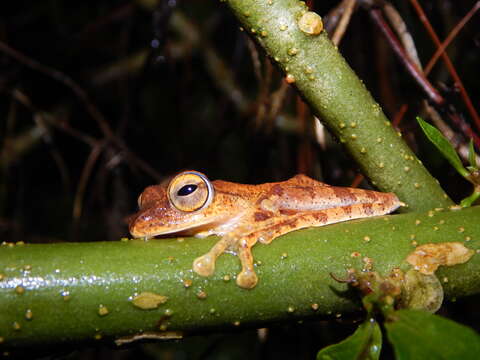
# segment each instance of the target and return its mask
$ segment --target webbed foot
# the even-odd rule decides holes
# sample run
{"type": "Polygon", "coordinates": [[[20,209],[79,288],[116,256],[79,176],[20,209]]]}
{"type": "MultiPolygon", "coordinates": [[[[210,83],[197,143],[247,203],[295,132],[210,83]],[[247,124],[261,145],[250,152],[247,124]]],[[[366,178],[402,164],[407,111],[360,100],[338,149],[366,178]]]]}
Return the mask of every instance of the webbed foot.
{"type": "Polygon", "coordinates": [[[209,253],[206,254],[195,259],[193,263],[193,270],[198,274],[202,276],[209,276],[213,274],[215,270],[215,264],[216,258],[214,257],[209,253]]]}
{"type": "Polygon", "coordinates": [[[246,289],[250,289],[254,287],[255,287],[258,282],[258,278],[256,274],[253,270],[249,269],[241,272],[237,275],[236,282],[238,286],[246,289]]]}

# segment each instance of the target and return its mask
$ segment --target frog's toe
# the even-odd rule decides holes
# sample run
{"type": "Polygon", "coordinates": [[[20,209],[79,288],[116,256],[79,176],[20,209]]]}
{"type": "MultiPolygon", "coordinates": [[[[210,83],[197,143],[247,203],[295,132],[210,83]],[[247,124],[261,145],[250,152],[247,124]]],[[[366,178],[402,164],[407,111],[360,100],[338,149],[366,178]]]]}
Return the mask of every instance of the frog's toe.
{"type": "Polygon", "coordinates": [[[258,282],[258,278],[256,274],[253,270],[244,270],[237,275],[236,281],[237,285],[243,288],[248,289],[255,287],[258,282]]]}
{"type": "Polygon", "coordinates": [[[207,253],[208,254],[206,254],[195,259],[193,263],[193,270],[198,274],[202,276],[209,276],[213,274],[215,269],[215,258],[211,255],[207,253]]]}

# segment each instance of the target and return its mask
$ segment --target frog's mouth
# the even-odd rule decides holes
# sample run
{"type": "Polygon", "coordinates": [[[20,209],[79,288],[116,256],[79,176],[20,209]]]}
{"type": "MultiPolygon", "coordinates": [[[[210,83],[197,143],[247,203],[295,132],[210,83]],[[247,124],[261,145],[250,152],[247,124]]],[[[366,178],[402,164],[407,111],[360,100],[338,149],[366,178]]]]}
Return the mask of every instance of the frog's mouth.
{"type": "Polygon", "coordinates": [[[197,225],[192,226],[191,222],[183,224],[169,225],[165,225],[165,223],[160,223],[158,224],[145,222],[139,217],[131,217],[130,221],[130,232],[133,237],[141,237],[154,238],[152,237],[165,238],[173,236],[190,236],[205,237],[211,235],[217,235],[221,236],[230,231],[232,227],[236,225],[243,214],[241,213],[236,216],[231,218],[225,218],[223,215],[212,219],[203,219],[203,222],[196,220],[197,225]]]}
{"type": "Polygon", "coordinates": [[[226,222],[224,218],[207,220],[194,226],[187,224],[167,227],[163,224],[144,224],[140,225],[138,217],[136,219],[134,216],[130,218],[130,232],[133,237],[143,237],[154,238],[152,237],[165,238],[172,235],[181,236],[192,236],[201,233],[208,235],[214,234],[223,235],[223,231],[217,231],[215,230],[221,228],[226,222]]]}

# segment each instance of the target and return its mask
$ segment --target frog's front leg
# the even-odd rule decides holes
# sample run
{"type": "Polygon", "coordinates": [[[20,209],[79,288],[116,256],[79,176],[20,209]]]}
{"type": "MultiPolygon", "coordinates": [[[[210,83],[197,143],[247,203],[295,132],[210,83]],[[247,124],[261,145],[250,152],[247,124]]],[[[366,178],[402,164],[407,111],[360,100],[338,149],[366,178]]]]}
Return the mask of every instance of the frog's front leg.
{"type": "Polygon", "coordinates": [[[212,247],[210,251],[194,260],[193,269],[196,273],[202,276],[209,276],[213,274],[215,269],[215,263],[218,257],[228,249],[232,249],[237,253],[242,265],[242,270],[237,276],[236,282],[238,286],[249,289],[255,287],[258,281],[257,275],[255,274],[253,262],[253,257],[251,251],[252,246],[256,243],[257,239],[251,235],[243,236],[239,233],[230,233],[223,237],[212,247]]]}
{"type": "Polygon", "coordinates": [[[253,257],[251,250],[252,246],[257,242],[256,238],[247,237],[240,240],[238,246],[238,256],[241,262],[242,268],[241,272],[237,276],[236,282],[238,286],[248,289],[255,287],[258,281],[258,278],[254,270],[253,257]]]}
{"type": "Polygon", "coordinates": [[[235,243],[236,239],[228,234],[220,239],[207,253],[195,259],[193,263],[193,270],[198,274],[202,276],[209,276],[213,274],[215,269],[215,263],[217,258],[235,243]]]}

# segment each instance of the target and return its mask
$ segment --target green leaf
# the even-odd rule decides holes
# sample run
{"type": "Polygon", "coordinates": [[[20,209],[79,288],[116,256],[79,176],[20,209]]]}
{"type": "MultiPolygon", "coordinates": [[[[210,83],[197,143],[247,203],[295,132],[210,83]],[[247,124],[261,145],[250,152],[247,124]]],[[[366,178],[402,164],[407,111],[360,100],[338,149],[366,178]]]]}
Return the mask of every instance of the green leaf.
{"type": "Polygon", "coordinates": [[[382,335],[378,323],[372,318],[361,324],[353,334],[344,340],[337,344],[330,345],[319,351],[317,355],[317,360],[322,360],[343,359],[347,360],[356,359],[379,359],[382,342],[382,335]]]}
{"type": "Polygon", "coordinates": [[[439,130],[425,121],[419,117],[416,118],[423,131],[427,137],[437,148],[443,155],[447,160],[463,177],[467,177],[469,174],[468,170],[465,169],[458,155],[453,147],[447,139],[443,135],[439,130]]]}
{"type": "Polygon", "coordinates": [[[397,360],[414,359],[478,359],[480,352],[480,336],[473,330],[448,319],[424,311],[414,310],[398,310],[392,316],[390,321],[385,322],[385,326],[388,338],[393,346],[397,360]]]}
{"type": "Polygon", "coordinates": [[[469,150],[468,157],[471,168],[478,169],[478,165],[476,159],[476,154],[474,148],[473,139],[470,139],[469,146],[469,150]]]}

